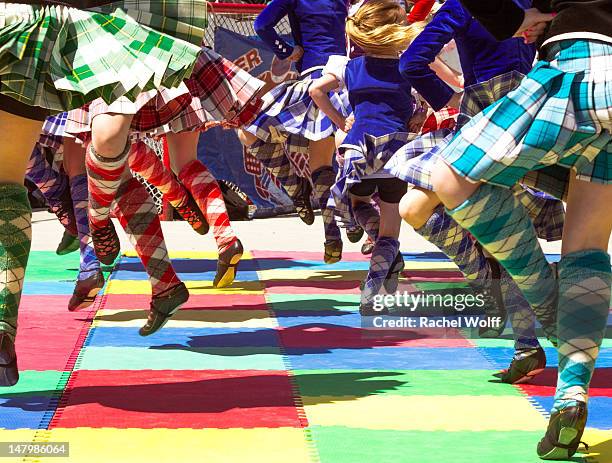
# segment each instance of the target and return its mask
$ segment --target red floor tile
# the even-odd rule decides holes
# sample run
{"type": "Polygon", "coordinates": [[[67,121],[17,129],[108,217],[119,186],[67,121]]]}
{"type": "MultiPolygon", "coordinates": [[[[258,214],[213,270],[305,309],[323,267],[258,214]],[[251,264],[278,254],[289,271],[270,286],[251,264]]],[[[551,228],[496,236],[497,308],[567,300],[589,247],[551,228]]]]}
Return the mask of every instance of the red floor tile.
{"type": "Polygon", "coordinates": [[[302,426],[292,398],[291,386],[286,372],[273,371],[88,371],[76,371],[71,380],[66,408],[56,415],[51,427],[72,428],[76,427],[153,428],[213,428],[298,427],[302,426]]]}

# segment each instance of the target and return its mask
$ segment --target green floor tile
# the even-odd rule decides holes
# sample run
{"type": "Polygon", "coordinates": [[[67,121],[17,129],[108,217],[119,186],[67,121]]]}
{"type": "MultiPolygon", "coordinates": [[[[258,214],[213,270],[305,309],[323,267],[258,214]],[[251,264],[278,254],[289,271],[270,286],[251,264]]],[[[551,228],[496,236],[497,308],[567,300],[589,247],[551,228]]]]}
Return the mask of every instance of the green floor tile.
{"type": "MultiPolygon", "coordinates": [[[[541,463],[536,454],[536,446],[543,433],[536,432],[430,432],[369,430],[341,427],[326,427],[314,426],[310,428],[311,435],[322,462],[329,463],[382,462],[391,463],[541,463]]],[[[573,461],[581,462],[585,460],[578,455],[573,461]]],[[[407,415],[406,419],[419,419],[407,415]]]]}
{"type": "MultiPolygon", "coordinates": [[[[80,261],[79,252],[74,252],[66,255],[60,256],[53,251],[32,251],[30,255],[25,279],[30,282],[41,281],[74,281],[76,278],[80,261]]],[[[105,273],[108,274],[113,267],[104,267],[105,273]]]]}
{"type": "Polygon", "coordinates": [[[432,396],[437,395],[455,396],[460,395],[512,396],[521,395],[515,386],[496,382],[491,370],[402,370],[378,371],[348,370],[295,370],[294,374],[301,396],[308,397],[326,396],[347,397],[363,397],[373,395],[401,395],[405,396],[424,395],[432,396]]]}
{"type": "Polygon", "coordinates": [[[8,394],[12,397],[20,395],[28,395],[47,396],[52,395],[57,391],[63,389],[68,378],[68,373],[53,370],[37,371],[26,370],[20,372],[20,377],[19,381],[15,386],[9,387],[0,387],[0,399],[4,394],[8,394]]]}

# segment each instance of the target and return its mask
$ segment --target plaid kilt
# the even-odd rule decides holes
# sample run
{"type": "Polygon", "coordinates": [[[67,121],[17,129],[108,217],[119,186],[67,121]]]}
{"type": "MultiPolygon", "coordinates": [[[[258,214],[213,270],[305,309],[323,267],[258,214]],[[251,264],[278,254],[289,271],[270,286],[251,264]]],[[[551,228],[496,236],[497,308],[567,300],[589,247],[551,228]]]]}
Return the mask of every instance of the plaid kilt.
{"type": "Polygon", "coordinates": [[[249,74],[238,66],[204,45],[199,56],[191,76],[185,83],[192,97],[190,104],[163,128],[155,132],[155,134],[201,130],[205,130],[207,125],[212,122],[221,122],[239,127],[255,118],[261,108],[261,102],[257,95],[265,83],[249,74]]]}
{"type": "MultiPolygon", "coordinates": [[[[487,108],[463,127],[456,138],[440,153],[448,164],[461,175],[471,180],[488,182],[505,187],[512,186],[530,172],[556,165],[575,169],[578,179],[609,185],[612,180],[612,82],[610,78],[612,71],[612,44],[586,40],[565,40],[551,44],[545,49],[546,55],[523,80],[518,88],[487,108]]],[[[554,181],[554,176],[545,176],[548,183],[554,181]]],[[[567,188],[560,186],[556,190],[563,191],[567,188]]]]}
{"type": "MultiPolygon", "coordinates": [[[[275,87],[262,97],[263,103],[261,112],[254,121],[244,127],[245,130],[265,142],[276,143],[284,143],[289,135],[301,136],[312,141],[317,141],[333,136],[337,129],[330,119],[316,106],[309,94],[309,89],[313,81],[321,76],[321,70],[316,70],[297,81],[283,83],[275,87]]],[[[330,99],[335,108],[346,117],[351,113],[347,90],[339,93],[334,92],[330,93],[330,99]]]]}
{"type": "Polygon", "coordinates": [[[433,191],[433,186],[431,182],[431,173],[435,164],[436,164],[441,147],[446,145],[451,140],[455,133],[450,129],[440,129],[419,136],[407,143],[394,153],[385,166],[385,169],[394,176],[406,182],[422,189],[433,191]]]}
{"type": "MultiPolygon", "coordinates": [[[[457,130],[441,129],[421,135],[400,148],[386,164],[385,169],[401,180],[420,188],[432,191],[431,173],[441,153],[454,139],[457,130]]],[[[527,210],[534,223],[538,236],[549,241],[561,239],[565,214],[562,202],[554,198],[561,198],[556,183],[551,182],[550,178],[558,178],[562,174],[558,172],[552,177],[548,169],[538,171],[539,176],[532,176],[530,182],[523,178],[522,185],[515,185],[515,193],[527,210]],[[528,189],[528,186],[551,194],[552,196],[528,189]]],[[[488,81],[466,88],[457,122],[458,127],[465,125],[473,117],[493,102],[520,85],[523,75],[517,72],[511,72],[496,77],[488,81]]]]}
{"type": "Polygon", "coordinates": [[[69,112],[65,132],[83,140],[90,140],[91,124],[96,115],[111,113],[129,115],[133,115],[131,126],[132,131],[136,138],[141,133],[145,134],[158,128],[171,121],[190,104],[192,98],[186,86],[182,83],[179,87],[170,89],[166,88],[144,92],[138,95],[134,102],[121,97],[109,105],[101,99],[95,100],[89,104],[69,112]]]}
{"type": "Polygon", "coordinates": [[[64,112],[56,115],[48,117],[43,124],[43,126],[38,143],[57,151],[62,148],[65,129],[68,112],[64,112]]]}
{"type": "Polygon", "coordinates": [[[342,167],[339,171],[336,182],[332,187],[328,206],[334,209],[334,212],[338,219],[344,226],[353,223],[349,191],[352,186],[361,182],[364,177],[378,172],[383,169],[389,160],[400,147],[405,145],[417,135],[413,133],[399,132],[377,137],[366,134],[360,146],[346,145],[341,145],[340,150],[344,150],[344,159],[342,167]]]}
{"type": "Polygon", "coordinates": [[[0,92],[30,106],[37,106],[57,112],[73,109],[101,97],[108,105],[122,96],[133,102],[141,92],[164,87],[175,87],[190,75],[199,53],[199,46],[173,37],[163,31],[200,44],[204,31],[206,12],[206,2],[202,0],[165,0],[144,2],[125,0],[86,11],[59,5],[50,6],[0,3],[0,92]]]}

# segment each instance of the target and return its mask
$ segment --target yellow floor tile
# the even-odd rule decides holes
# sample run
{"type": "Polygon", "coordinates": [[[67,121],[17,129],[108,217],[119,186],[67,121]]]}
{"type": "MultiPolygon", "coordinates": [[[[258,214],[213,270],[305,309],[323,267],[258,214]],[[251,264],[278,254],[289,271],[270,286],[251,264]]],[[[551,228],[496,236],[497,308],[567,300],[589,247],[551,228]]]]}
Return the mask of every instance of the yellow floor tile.
{"type": "MultiPolygon", "coordinates": [[[[14,430],[0,429],[0,441],[5,443],[9,442],[34,443],[36,435],[38,431],[29,429],[20,429],[14,430]]],[[[17,457],[1,457],[0,462],[5,463],[20,463],[24,462],[24,456],[19,456],[17,457]]]]}
{"type": "MultiPolygon", "coordinates": [[[[275,318],[271,318],[268,311],[258,310],[204,310],[183,310],[176,313],[167,323],[166,327],[197,328],[277,328],[278,324],[275,318]]],[[[147,310],[102,309],[97,312],[96,318],[93,322],[94,326],[137,327],[142,326],[147,317],[147,310]]]]}
{"type": "Polygon", "coordinates": [[[77,428],[75,429],[55,429],[50,432],[52,441],[68,441],[70,445],[70,457],[66,459],[52,458],[40,459],[36,461],[47,463],[186,463],[200,462],[213,463],[219,462],[280,463],[309,463],[309,451],[302,429],[292,428],[262,429],[204,429],[200,430],[184,429],[101,429],[77,428]]]}
{"type": "Polygon", "coordinates": [[[492,430],[507,431],[511,430],[538,431],[546,428],[547,421],[525,398],[518,396],[371,396],[354,400],[345,400],[335,397],[303,397],[308,422],[312,425],[333,426],[337,425],[357,428],[434,431],[457,431],[464,430],[479,431],[492,430]]]}
{"type": "MultiPolygon", "coordinates": [[[[218,253],[213,251],[176,251],[170,250],[169,253],[171,259],[190,259],[213,260],[217,260],[218,256],[218,253]]],[[[133,250],[129,250],[122,253],[128,257],[137,257],[137,253],[133,250]]],[[[253,258],[250,252],[245,251],[243,255],[242,260],[249,259],[253,258]]]]}
{"type": "MultiPolygon", "coordinates": [[[[184,281],[189,290],[190,294],[194,295],[201,294],[230,294],[234,293],[247,294],[263,294],[264,284],[258,281],[252,282],[234,282],[230,287],[218,289],[213,287],[212,281],[184,281]]],[[[151,294],[151,286],[148,280],[114,280],[110,279],[105,292],[107,294],[151,294]]]]}
{"type": "Polygon", "coordinates": [[[612,430],[605,431],[589,428],[587,428],[582,438],[584,442],[588,443],[589,447],[589,451],[583,451],[582,456],[587,457],[588,463],[612,463],[612,430]]]}

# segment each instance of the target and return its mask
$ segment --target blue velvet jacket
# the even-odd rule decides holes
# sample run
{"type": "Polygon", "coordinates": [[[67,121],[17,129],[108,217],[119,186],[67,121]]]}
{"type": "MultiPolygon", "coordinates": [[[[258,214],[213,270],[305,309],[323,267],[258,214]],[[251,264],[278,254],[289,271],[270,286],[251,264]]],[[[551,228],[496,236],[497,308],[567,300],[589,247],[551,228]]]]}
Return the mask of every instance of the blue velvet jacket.
{"type": "MultiPolygon", "coordinates": [[[[519,37],[498,41],[463,7],[459,0],[447,0],[424,30],[413,42],[400,59],[400,73],[421,94],[434,110],[438,110],[446,105],[454,93],[453,89],[441,80],[429,67],[446,43],[453,39],[456,43],[465,80],[465,87],[513,70],[526,74],[531,69],[535,54],[535,47],[524,43],[519,37]]],[[[517,4],[524,8],[529,8],[531,0],[514,0],[517,4]]]]}

